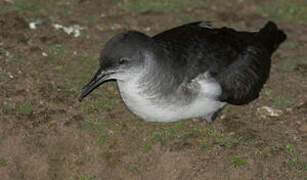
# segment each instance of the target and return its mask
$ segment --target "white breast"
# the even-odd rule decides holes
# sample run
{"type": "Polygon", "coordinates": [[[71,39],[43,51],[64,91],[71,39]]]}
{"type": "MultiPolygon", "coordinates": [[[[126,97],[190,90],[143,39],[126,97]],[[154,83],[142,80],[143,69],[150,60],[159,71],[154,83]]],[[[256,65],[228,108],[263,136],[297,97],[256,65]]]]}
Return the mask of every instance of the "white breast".
{"type": "MultiPolygon", "coordinates": [[[[154,97],[149,97],[141,93],[142,91],[138,85],[138,79],[136,78],[127,82],[118,81],[118,85],[122,99],[130,110],[138,116],[142,118],[147,121],[160,122],[167,122],[178,121],[178,120],[191,118],[200,117],[216,111],[218,109],[225,105],[225,103],[215,100],[215,97],[221,93],[221,89],[218,83],[202,76],[198,77],[194,80],[194,83],[199,83],[200,87],[200,92],[195,99],[191,103],[183,105],[182,104],[170,103],[162,99],[153,101],[154,97]]],[[[176,94],[174,91],[174,97],[176,94]]]]}

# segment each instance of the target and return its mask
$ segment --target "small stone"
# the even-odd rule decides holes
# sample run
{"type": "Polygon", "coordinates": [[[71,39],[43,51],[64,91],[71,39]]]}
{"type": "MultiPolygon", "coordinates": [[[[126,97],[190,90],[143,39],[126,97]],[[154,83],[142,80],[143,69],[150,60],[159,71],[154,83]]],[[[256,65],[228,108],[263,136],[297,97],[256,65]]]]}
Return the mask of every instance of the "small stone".
{"type": "Polygon", "coordinates": [[[143,29],[146,31],[151,31],[151,27],[147,27],[143,29]]]}
{"type": "Polygon", "coordinates": [[[281,110],[272,108],[273,107],[263,106],[259,108],[257,108],[257,112],[260,116],[265,117],[269,116],[270,117],[279,117],[283,112],[281,110]]]}
{"type": "Polygon", "coordinates": [[[29,24],[29,28],[32,29],[36,29],[37,22],[30,22],[29,24]]]}
{"type": "Polygon", "coordinates": [[[8,73],[9,78],[12,79],[15,77],[10,73],[8,73]]]}
{"type": "Polygon", "coordinates": [[[299,131],[303,132],[307,132],[307,123],[304,124],[299,127],[299,131]]]}
{"type": "Polygon", "coordinates": [[[114,24],[110,26],[110,29],[113,30],[121,29],[123,27],[119,24],[114,24]]]}
{"type": "Polygon", "coordinates": [[[229,135],[231,136],[235,135],[235,132],[230,132],[229,135]]]}
{"type": "Polygon", "coordinates": [[[294,110],[291,108],[286,108],[286,111],[290,113],[294,110]]]}
{"type": "Polygon", "coordinates": [[[48,54],[44,52],[42,52],[42,56],[46,57],[47,55],[48,57],[48,54]]]}

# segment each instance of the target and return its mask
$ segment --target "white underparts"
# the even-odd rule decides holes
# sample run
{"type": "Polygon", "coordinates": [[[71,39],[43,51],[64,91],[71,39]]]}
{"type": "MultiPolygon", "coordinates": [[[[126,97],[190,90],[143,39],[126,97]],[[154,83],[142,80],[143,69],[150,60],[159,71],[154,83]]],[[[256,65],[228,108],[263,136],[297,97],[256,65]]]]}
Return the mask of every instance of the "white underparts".
{"type": "MultiPolygon", "coordinates": [[[[202,117],[214,112],[225,105],[225,103],[217,101],[215,98],[221,94],[221,88],[217,82],[209,78],[204,74],[194,79],[191,83],[196,83],[200,87],[196,97],[190,102],[186,104],[179,103],[173,102],[169,102],[163,99],[159,96],[156,96],[162,99],[155,99],[155,96],[149,97],[143,93],[143,89],[139,86],[138,82],[139,78],[135,77],[127,81],[118,81],[118,85],[122,99],[130,110],[138,116],[142,118],[147,121],[160,122],[170,122],[177,121],[182,119],[195,118],[202,117]]],[[[184,94],[177,94],[174,92],[175,100],[177,96],[184,94]]],[[[178,97],[179,100],[183,98],[178,97]]]]}

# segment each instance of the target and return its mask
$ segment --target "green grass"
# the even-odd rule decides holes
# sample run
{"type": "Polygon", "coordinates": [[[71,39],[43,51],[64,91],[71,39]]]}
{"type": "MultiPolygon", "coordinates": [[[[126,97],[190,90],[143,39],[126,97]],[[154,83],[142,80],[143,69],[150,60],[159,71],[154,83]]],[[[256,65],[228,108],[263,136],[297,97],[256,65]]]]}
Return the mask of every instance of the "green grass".
{"type": "Polygon", "coordinates": [[[3,167],[7,166],[7,161],[5,159],[1,158],[0,159],[0,168],[3,167]]]}
{"type": "Polygon", "coordinates": [[[24,115],[29,115],[33,113],[35,108],[33,104],[29,101],[24,101],[26,102],[20,102],[16,104],[17,108],[17,114],[24,115]]]}
{"type": "Polygon", "coordinates": [[[84,111],[88,112],[99,111],[101,107],[101,102],[99,101],[83,101],[81,104],[81,109],[84,111]]]}
{"type": "Polygon", "coordinates": [[[152,147],[153,144],[159,141],[160,142],[162,143],[160,144],[165,144],[166,140],[165,134],[162,132],[163,133],[159,132],[154,132],[146,139],[144,147],[145,151],[150,151],[152,147]]]}
{"type": "Polygon", "coordinates": [[[7,102],[1,102],[1,104],[0,102],[1,106],[0,110],[1,108],[1,113],[4,114],[13,114],[15,113],[15,109],[14,104],[7,102]]]}
{"type": "Polygon", "coordinates": [[[47,57],[47,58],[49,61],[54,63],[58,65],[63,65],[64,61],[64,58],[63,58],[67,52],[66,48],[61,44],[55,44],[49,47],[47,47],[46,52],[48,56],[47,57]]]}
{"type": "Polygon", "coordinates": [[[144,147],[145,151],[149,151],[154,143],[160,142],[163,145],[165,145],[168,144],[166,143],[175,139],[184,139],[187,137],[192,135],[193,134],[197,133],[195,129],[187,129],[184,131],[183,131],[186,121],[179,121],[165,126],[156,130],[151,131],[146,139],[144,147]]]}
{"type": "Polygon", "coordinates": [[[289,154],[289,158],[286,162],[286,164],[288,167],[289,168],[295,168],[303,173],[307,173],[307,161],[303,161],[299,158],[296,146],[294,144],[290,143],[286,143],[284,146],[284,148],[288,153],[289,154]]]}
{"type": "Polygon", "coordinates": [[[293,167],[298,169],[299,170],[307,172],[307,162],[303,161],[300,160],[297,155],[291,155],[290,161],[289,159],[287,162],[288,167],[291,167],[289,168],[293,167]]]}
{"type": "Polygon", "coordinates": [[[293,101],[294,100],[290,98],[285,96],[279,95],[274,97],[272,102],[271,103],[272,106],[276,108],[285,108],[289,106],[293,101]]]}
{"type": "Polygon", "coordinates": [[[307,5],[305,0],[290,0],[292,1],[286,0],[272,0],[270,1],[262,1],[265,3],[262,3],[260,7],[256,10],[256,12],[269,17],[275,20],[282,20],[299,21],[301,22],[306,21],[307,17],[307,5]]]}
{"type": "Polygon", "coordinates": [[[199,7],[205,5],[205,1],[197,0],[158,0],[154,1],[140,0],[128,0],[130,1],[122,0],[117,0],[119,8],[127,12],[143,13],[148,12],[169,12],[178,11],[184,7],[188,6],[191,8],[199,7]]]}
{"type": "Polygon", "coordinates": [[[71,94],[76,94],[78,93],[78,89],[76,87],[72,87],[74,86],[70,83],[64,81],[56,84],[58,89],[59,90],[64,93],[71,94]]]}
{"type": "Polygon", "coordinates": [[[33,1],[24,0],[20,0],[18,1],[14,1],[14,3],[10,4],[9,2],[7,5],[0,7],[0,14],[6,13],[12,11],[20,12],[24,12],[29,10],[31,9],[32,11],[36,11],[37,7],[36,9],[35,2],[32,0],[33,1]]]}
{"type": "Polygon", "coordinates": [[[108,139],[109,137],[110,136],[102,135],[98,138],[97,142],[100,146],[104,145],[108,139]]]}
{"type": "Polygon", "coordinates": [[[266,158],[264,157],[268,157],[272,155],[274,150],[275,150],[275,147],[270,145],[266,145],[268,146],[263,146],[257,147],[258,151],[257,150],[257,155],[259,155],[259,157],[266,158]]]}
{"type": "Polygon", "coordinates": [[[4,80],[8,79],[9,74],[6,72],[0,72],[0,81],[6,81],[4,80]]]}
{"type": "Polygon", "coordinates": [[[289,152],[291,153],[295,151],[296,150],[296,146],[295,145],[290,143],[286,143],[285,145],[285,149],[289,152]]]}
{"type": "Polygon", "coordinates": [[[297,64],[295,60],[293,59],[286,59],[281,62],[279,67],[280,71],[285,72],[290,72],[294,70],[296,68],[297,64]]]}
{"type": "Polygon", "coordinates": [[[243,158],[239,156],[230,156],[228,159],[229,163],[231,164],[236,168],[247,165],[247,161],[243,158]]]}
{"type": "Polygon", "coordinates": [[[264,87],[261,92],[262,94],[268,97],[272,96],[273,92],[273,90],[267,87],[264,87]]]}
{"type": "Polygon", "coordinates": [[[49,18],[54,18],[54,16],[59,16],[59,14],[64,15],[72,15],[74,11],[69,8],[65,7],[72,4],[68,2],[69,0],[65,1],[65,3],[61,3],[61,1],[54,3],[54,1],[48,0],[18,0],[11,3],[6,3],[4,6],[0,6],[0,14],[11,13],[11,12],[16,13],[20,16],[26,17],[27,21],[31,21],[36,20],[37,17],[41,17],[47,14],[49,18]]]}
{"type": "Polygon", "coordinates": [[[102,131],[106,129],[108,125],[108,123],[104,122],[100,122],[102,121],[98,118],[87,118],[89,119],[84,119],[83,122],[84,127],[89,130],[94,131],[102,131]]]}
{"type": "Polygon", "coordinates": [[[250,140],[246,142],[247,145],[251,147],[255,147],[257,144],[255,141],[251,140],[250,140]]]}
{"type": "Polygon", "coordinates": [[[72,180],[95,180],[95,176],[87,175],[83,173],[79,170],[77,170],[76,173],[76,175],[74,175],[69,179],[72,180]]]}
{"type": "Polygon", "coordinates": [[[239,142],[238,139],[232,136],[229,136],[221,135],[217,137],[216,141],[219,145],[224,146],[228,148],[229,148],[234,144],[239,142]]]}
{"type": "Polygon", "coordinates": [[[112,109],[114,106],[112,102],[107,98],[102,98],[102,99],[86,101],[87,100],[83,101],[82,101],[81,105],[81,109],[86,112],[96,112],[104,109],[107,110],[112,109]]]}
{"type": "Polygon", "coordinates": [[[55,67],[56,72],[59,73],[64,73],[65,71],[65,70],[62,65],[59,65],[55,67]]]}
{"type": "Polygon", "coordinates": [[[142,168],[142,164],[141,162],[142,158],[141,155],[137,155],[137,158],[131,163],[129,163],[127,169],[131,172],[137,174],[138,174],[142,171],[140,169],[142,168]]]}
{"type": "Polygon", "coordinates": [[[175,123],[174,123],[164,127],[161,129],[154,130],[150,132],[146,138],[144,146],[145,151],[151,150],[152,145],[159,142],[163,145],[173,145],[177,143],[175,142],[180,142],[176,148],[181,148],[180,144],[185,144],[185,142],[194,144],[202,149],[206,149],[211,148],[216,145],[227,148],[231,148],[235,144],[240,143],[238,139],[234,135],[230,134],[226,134],[222,132],[209,128],[201,127],[192,127],[186,128],[188,127],[187,123],[191,121],[180,121],[175,123]]]}

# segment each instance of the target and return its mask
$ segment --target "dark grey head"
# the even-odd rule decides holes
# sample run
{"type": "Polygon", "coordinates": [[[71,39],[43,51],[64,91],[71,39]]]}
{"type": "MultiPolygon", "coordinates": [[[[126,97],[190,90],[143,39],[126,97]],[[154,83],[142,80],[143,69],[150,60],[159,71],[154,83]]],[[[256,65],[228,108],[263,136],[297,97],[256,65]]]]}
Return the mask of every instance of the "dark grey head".
{"type": "Polygon", "coordinates": [[[108,80],[118,80],[125,81],[134,76],[136,72],[143,68],[146,59],[145,54],[149,49],[152,43],[152,39],[146,35],[142,33],[135,31],[128,31],[117,35],[107,42],[104,48],[101,52],[100,59],[100,66],[98,70],[90,82],[81,90],[81,94],[79,98],[80,101],[89,94],[96,88],[108,80]]]}

